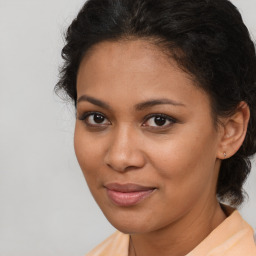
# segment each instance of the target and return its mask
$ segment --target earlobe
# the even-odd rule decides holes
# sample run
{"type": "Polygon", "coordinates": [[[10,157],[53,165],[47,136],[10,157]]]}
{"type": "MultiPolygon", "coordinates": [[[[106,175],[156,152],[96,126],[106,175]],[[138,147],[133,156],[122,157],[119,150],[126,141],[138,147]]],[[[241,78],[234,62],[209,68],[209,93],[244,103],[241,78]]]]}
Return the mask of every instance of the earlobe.
{"type": "Polygon", "coordinates": [[[223,122],[222,123],[222,131],[218,154],[217,153],[217,158],[222,159],[228,158],[234,155],[239,149],[243,143],[244,139],[246,135],[248,124],[250,116],[250,111],[248,105],[243,101],[241,102],[240,102],[235,112],[232,116],[224,118],[223,122]]]}

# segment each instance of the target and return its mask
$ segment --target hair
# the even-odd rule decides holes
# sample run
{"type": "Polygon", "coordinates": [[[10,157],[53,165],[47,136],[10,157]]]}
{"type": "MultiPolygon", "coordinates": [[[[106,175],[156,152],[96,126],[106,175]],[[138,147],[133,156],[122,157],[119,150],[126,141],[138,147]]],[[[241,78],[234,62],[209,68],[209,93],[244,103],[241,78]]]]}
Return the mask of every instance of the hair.
{"type": "Polygon", "coordinates": [[[62,89],[73,102],[75,106],[77,98],[76,85],[77,74],[81,60],[85,55],[95,44],[106,41],[113,41],[139,39],[145,39],[160,48],[176,61],[180,68],[192,76],[199,87],[208,93],[211,100],[214,119],[218,121],[218,117],[232,116],[241,101],[246,102],[250,109],[250,118],[246,136],[242,145],[235,155],[222,161],[217,184],[216,193],[220,201],[224,201],[234,206],[240,205],[244,199],[243,185],[251,169],[250,157],[256,152],[256,63],[255,48],[248,31],[237,8],[227,0],[98,0],[88,0],[84,5],[65,33],[66,44],[62,50],[62,55],[64,63],[60,71],[60,78],[55,88],[57,92],[62,89]]]}

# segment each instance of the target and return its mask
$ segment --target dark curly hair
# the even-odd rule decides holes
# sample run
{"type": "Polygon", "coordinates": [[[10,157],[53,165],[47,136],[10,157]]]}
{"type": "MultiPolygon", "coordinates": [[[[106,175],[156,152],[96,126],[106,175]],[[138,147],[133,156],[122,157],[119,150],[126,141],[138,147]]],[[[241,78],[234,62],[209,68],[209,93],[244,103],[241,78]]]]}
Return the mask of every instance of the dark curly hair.
{"type": "Polygon", "coordinates": [[[175,59],[179,66],[193,77],[197,85],[207,92],[211,100],[214,119],[218,124],[218,117],[228,116],[235,112],[240,101],[245,101],[248,105],[251,112],[247,133],[243,144],[235,155],[222,161],[217,186],[217,195],[220,201],[227,201],[235,207],[243,202],[244,194],[242,187],[251,169],[251,164],[249,159],[256,151],[256,63],[255,48],[248,31],[239,12],[233,4],[227,0],[88,0],[84,5],[76,18],[69,27],[66,34],[66,44],[62,51],[62,56],[64,60],[64,64],[60,72],[60,79],[56,86],[56,91],[63,90],[73,100],[75,107],[77,98],[76,83],[78,68],[83,57],[94,44],[104,41],[130,40],[134,38],[146,39],[167,53],[169,57],[175,59]]]}

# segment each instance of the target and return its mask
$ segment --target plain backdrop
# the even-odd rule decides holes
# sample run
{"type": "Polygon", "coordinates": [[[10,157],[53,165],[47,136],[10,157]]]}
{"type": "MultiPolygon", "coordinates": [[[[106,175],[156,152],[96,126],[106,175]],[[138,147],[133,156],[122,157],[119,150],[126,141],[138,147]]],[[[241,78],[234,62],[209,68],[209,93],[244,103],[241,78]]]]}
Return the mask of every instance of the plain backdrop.
{"type": "MultiPolygon", "coordinates": [[[[53,89],[58,77],[58,68],[62,62],[60,55],[61,50],[64,44],[63,33],[82,5],[85,0],[0,0],[0,256],[68,256],[83,255],[98,243],[114,231],[94,202],[88,189],[75,157],[73,147],[74,111],[72,106],[63,102],[54,94],[53,89]]],[[[246,185],[250,199],[245,203],[240,211],[246,220],[256,229],[256,169],[254,161],[252,174],[246,185]]],[[[252,34],[256,35],[256,0],[232,0],[242,13],[244,19],[252,34]]]]}

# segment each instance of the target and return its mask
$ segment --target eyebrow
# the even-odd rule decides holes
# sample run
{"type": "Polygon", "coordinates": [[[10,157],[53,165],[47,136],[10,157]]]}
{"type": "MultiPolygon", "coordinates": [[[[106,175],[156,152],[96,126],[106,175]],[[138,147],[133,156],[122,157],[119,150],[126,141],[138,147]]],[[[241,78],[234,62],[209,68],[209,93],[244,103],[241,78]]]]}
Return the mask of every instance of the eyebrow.
{"type": "Polygon", "coordinates": [[[147,108],[148,108],[158,105],[162,105],[167,104],[175,106],[181,106],[185,107],[185,105],[183,103],[175,101],[170,99],[163,98],[161,99],[154,99],[143,102],[135,105],[135,109],[138,111],[141,111],[147,108]]]}
{"type": "Polygon", "coordinates": [[[86,95],[82,95],[82,96],[78,98],[77,103],[78,104],[79,102],[86,101],[98,106],[102,108],[109,109],[111,109],[111,107],[106,103],[102,101],[92,97],[86,95]]]}
{"type": "MultiPolygon", "coordinates": [[[[150,108],[157,105],[163,105],[167,104],[175,106],[181,106],[185,107],[185,105],[183,103],[172,100],[170,99],[162,98],[160,99],[154,99],[148,100],[144,102],[136,104],[134,108],[135,108],[136,111],[141,111],[145,109],[150,108]]],[[[109,104],[93,97],[85,95],[83,95],[77,99],[77,105],[79,102],[86,101],[98,106],[102,108],[110,110],[111,108],[109,104]]]]}

